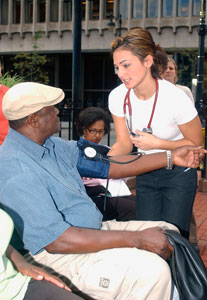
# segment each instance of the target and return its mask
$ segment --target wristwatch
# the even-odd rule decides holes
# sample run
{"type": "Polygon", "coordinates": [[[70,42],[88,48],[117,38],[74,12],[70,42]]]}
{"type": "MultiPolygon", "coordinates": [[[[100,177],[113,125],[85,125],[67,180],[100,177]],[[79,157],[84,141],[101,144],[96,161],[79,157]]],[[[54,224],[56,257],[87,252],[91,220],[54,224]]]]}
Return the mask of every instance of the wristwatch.
{"type": "Polygon", "coordinates": [[[172,161],[172,152],[169,150],[166,151],[167,159],[167,165],[166,169],[169,170],[171,170],[173,168],[172,161]]]}

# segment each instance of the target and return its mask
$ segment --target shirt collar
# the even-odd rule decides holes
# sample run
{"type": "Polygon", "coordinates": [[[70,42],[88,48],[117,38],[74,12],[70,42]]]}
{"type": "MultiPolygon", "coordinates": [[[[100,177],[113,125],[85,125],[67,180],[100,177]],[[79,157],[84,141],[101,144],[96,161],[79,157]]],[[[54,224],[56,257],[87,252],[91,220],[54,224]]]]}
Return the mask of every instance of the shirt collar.
{"type": "Polygon", "coordinates": [[[43,146],[40,145],[36,143],[22,134],[11,128],[9,128],[9,136],[13,139],[21,146],[25,149],[25,151],[35,158],[39,160],[41,160],[43,157],[48,151],[49,150],[54,148],[54,144],[50,138],[48,138],[45,142],[43,146]]]}

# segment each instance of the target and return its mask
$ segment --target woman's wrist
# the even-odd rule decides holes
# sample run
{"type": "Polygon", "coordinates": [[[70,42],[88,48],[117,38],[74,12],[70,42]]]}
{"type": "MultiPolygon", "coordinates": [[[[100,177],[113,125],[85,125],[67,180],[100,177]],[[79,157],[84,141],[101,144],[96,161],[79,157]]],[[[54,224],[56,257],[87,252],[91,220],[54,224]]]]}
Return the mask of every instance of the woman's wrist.
{"type": "Polygon", "coordinates": [[[173,168],[172,157],[172,151],[171,150],[167,150],[166,152],[167,160],[167,164],[166,168],[167,170],[171,170],[173,168]]]}

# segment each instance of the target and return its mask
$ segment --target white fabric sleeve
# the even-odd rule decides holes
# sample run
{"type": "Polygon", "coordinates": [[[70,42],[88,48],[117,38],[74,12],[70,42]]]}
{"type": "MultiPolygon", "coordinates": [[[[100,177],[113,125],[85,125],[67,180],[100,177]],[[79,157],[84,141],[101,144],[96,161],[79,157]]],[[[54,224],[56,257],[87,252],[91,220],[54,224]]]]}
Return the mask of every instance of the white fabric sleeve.
{"type": "Polygon", "coordinates": [[[116,88],[110,92],[108,101],[109,111],[114,115],[120,117],[124,117],[123,105],[124,103],[125,96],[127,92],[127,90],[123,83],[121,85],[116,88]]]}
{"type": "Polygon", "coordinates": [[[189,98],[183,90],[179,89],[179,91],[174,100],[176,102],[174,106],[173,105],[174,111],[174,117],[178,125],[181,125],[189,122],[193,120],[198,114],[196,109],[191,101],[189,101],[189,98]]]}

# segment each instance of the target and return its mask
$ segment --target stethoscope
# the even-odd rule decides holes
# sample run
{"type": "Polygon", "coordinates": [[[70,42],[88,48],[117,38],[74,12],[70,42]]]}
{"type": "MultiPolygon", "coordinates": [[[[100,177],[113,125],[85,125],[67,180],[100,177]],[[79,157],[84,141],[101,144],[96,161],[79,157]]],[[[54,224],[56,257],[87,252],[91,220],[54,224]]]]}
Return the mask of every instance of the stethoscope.
{"type": "MultiPolygon", "coordinates": [[[[132,130],[132,109],[130,99],[130,93],[131,89],[129,89],[126,94],[124,101],[123,107],[124,115],[129,132],[134,136],[138,136],[132,130]],[[126,114],[126,108],[128,105],[129,122],[128,124],[128,120],[126,114]]],[[[158,82],[157,78],[155,78],[156,90],[154,102],[150,118],[149,122],[146,128],[142,128],[144,129],[141,131],[146,132],[152,134],[153,132],[151,126],[152,121],[156,105],[157,101],[159,86],[158,87],[158,82]]]]}

